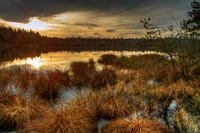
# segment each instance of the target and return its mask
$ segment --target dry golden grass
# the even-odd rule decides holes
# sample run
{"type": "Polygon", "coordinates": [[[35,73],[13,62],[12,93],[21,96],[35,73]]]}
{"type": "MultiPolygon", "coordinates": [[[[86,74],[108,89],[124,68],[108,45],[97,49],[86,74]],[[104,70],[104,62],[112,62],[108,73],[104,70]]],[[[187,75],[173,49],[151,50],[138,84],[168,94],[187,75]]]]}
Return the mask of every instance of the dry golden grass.
{"type": "Polygon", "coordinates": [[[15,69],[10,70],[10,74],[12,75],[12,79],[13,81],[20,90],[24,93],[26,93],[30,86],[31,81],[35,80],[36,74],[32,71],[25,69],[23,69],[19,67],[17,68],[13,68],[15,69]]]}
{"type": "Polygon", "coordinates": [[[169,97],[172,90],[169,90],[171,89],[167,87],[163,85],[161,86],[159,86],[154,89],[151,90],[152,99],[153,97],[156,101],[165,102],[165,100],[169,97]]]}
{"type": "Polygon", "coordinates": [[[99,58],[98,63],[100,63],[106,65],[115,65],[116,61],[118,57],[114,54],[103,54],[102,56],[101,54],[100,60],[99,58]]]}
{"type": "Polygon", "coordinates": [[[10,81],[11,79],[11,77],[8,70],[4,69],[0,69],[0,92],[3,93],[1,92],[5,91],[5,89],[10,81]]]}
{"type": "Polygon", "coordinates": [[[41,96],[40,97],[48,100],[51,99],[56,100],[54,99],[58,98],[60,90],[62,86],[69,86],[70,79],[69,78],[68,72],[64,72],[63,74],[62,72],[55,70],[57,71],[48,71],[47,74],[42,72],[38,74],[37,78],[34,80],[33,85],[35,95],[41,96]]]}
{"type": "Polygon", "coordinates": [[[97,89],[105,87],[108,85],[112,85],[111,86],[116,84],[118,76],[117,77],[117,72],[116,70],[112,68],[105,67],[100,71],[98,71],[94,73],[93,74],[90,79],[91,79],[90,82],[90,84],[93,89],[97,89]]]}
{"type": "Polygon", "coordinates": [[[20,132],[25,132],[23,133],[34,131],[32,132],[47,133],[89,133],[93,133],[97,132],[97,121],[96,117],[93,117],[93,114],[96,114],[92,111],[94,110],[87,110],[78,106],[77,104],[76,106],[68,105],[70,106],[66,108],[59,111],[53,110],[49,111],[43,118],[36,120],[31,123],[29,123],[25,129],[20,132]]]}
{"type": "Polygon", "coordinates": [[[118,96],[108,94],[106,95],[105,93],[104,97],[103,95],[97,106],[97,116],[104,119],[111,119],[125,117],[131,114],[131,109],[129,105],[128,106],[128,101],[127,101],[124,99],[118,96]]]}
{"type": "Polygon", "coordinates": [[[91,80],[91,74],[92,76],[95,71],[95,63],[92,59],[90,60],[88,61],[90,62],[72,62],[70,66],[70,69],[72,73],[71,80],[72,78],[72,84],[78,87],[84,86],[88,86],[91,80]]]}
{"type": "Polygon", "coordinates": [[[191,115],[182,108],[179,108],[179,109],[174,115],[175,120],[177,124],[177,125],[181,132],[185,132],[186,133],[191,132],[196,133],[200,132],[200,130],[198,124],[197,118],[198,117],[194,116],[191,115]]]}
{"type": "Polygon", "coordinates": [[[167,126],[160,123],[159,121],[153,120],[147,119],[149,118],[143,119],[131,119],[121,118],[123,119],[119,119],[111,121],[110,121],[101,128],[102,133],[171,133],[173,132],[169,130],[167,126]]]}
{"type": "Polygon", "coordinates": [[[189,83],[183,80],[179,80],[178,82],[171,84],[168,88],[172,90],[174,90],[174,92],[172,96],[172,97],[176,99],[180,99],[189,98],[193,96],[195,92],[195,89],[190,86],[190,84],[187,84],[189,83]]]}
{"type": "Polygon", "coordinates": [[[15,130],[15,131],[19,130],[23,128],[25,123],[26,123],[29,121],[33,120],[42,116],[47,109],[47,107],[43,104],[41,100],[35,99],[34,98],[29,100],[16,96],[13,95],[13,96],[8,103],[6,102],[5,104],[3,103],[0,104],[0,131],[11,131],[15,130]]]}

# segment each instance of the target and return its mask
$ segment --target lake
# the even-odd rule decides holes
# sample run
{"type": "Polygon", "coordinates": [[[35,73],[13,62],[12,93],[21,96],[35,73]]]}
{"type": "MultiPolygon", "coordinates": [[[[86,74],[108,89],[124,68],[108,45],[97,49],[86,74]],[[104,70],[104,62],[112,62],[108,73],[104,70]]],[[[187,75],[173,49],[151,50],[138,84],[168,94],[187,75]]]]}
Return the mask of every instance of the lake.
{"type": "MultiPolygon", "coordinates": [[[[16,59],[13,61],[4,62],[2,66],[0,67],[5,67],[7,68],[15,66],[21,66],[32,69],[37,70],[49,70],[58,69],[62,70],[70,68],[69,67],[71,62],[76,61],[88,61],[89,59],[93,59],[96,63],[98,59],[99,59],[101,55],[110,53],[115,54],[119,56],[123,55],[126,56],[135,55],[146,54],[155,53],[157,52],[147,51],[143,52],[125,51],[102,51],[84,52],[73,52],[65,51],[62,51],[58,52],[50,52],[43,54],[45,53],[40,54],[40,56],[34,57],[29,57],[22,59],[16,59]]],[[[97,69],[101,69],[101,65],[97,65],[97,69]]]]}

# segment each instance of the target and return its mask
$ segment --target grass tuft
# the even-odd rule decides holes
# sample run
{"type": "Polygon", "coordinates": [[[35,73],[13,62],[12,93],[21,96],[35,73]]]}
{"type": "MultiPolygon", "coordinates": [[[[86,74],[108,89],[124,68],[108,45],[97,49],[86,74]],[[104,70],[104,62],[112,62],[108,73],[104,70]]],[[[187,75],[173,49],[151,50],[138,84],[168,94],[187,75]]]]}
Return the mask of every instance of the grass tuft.
{"type": "Polygon", "coordinates": [[[149,119],[148,118],[144,119],[131,119],[121,118],[123,119],[119,119],[110,121],[104,125],[101,129],[101,132],[104,133],[172,133],[172,131],[170,131],[166,125],[162,124],[158,121],[149,119]]]}
{"type": "Polygon", "coordinates": [[[108,119],[120,118],[125,117],[131,114],[131,111],[130,106],[129,106],[127,101],[118,96],[112,95],[107,94],[107,96],[105,93],[104,97],[103,95],[97,106],[97,115],[99,118],[108,119]]]}
{"type": "Polygon", "coordinates": [[[0,106],[0,131],[3,132],[13,131],[17,131],[23,128],[25,124],[29,121],[36,119],[42,116],[43,114],[47,109],[45,105],[40,101],[37,99],[32,99],[28,100],[17,96],[12,95],[14,96],[10,99],[9,103],[4,101],[6,103],[1,103],[0,106]]]}

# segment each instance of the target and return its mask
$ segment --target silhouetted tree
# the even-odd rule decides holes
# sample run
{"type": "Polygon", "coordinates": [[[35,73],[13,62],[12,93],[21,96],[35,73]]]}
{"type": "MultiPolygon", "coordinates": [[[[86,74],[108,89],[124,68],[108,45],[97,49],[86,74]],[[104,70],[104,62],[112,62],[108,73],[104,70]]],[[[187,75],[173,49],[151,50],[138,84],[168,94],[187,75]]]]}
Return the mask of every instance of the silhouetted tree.
{"type": "Polygon", "coordinates": [[[190,18],[187,20],[183,20],[181,23],[181,28],[187,31],[191,38],[192,37],[199,37],[200,33],[200,2],[192,1],[194,2],[191,2],[192,11],[189,11],[188,14],[190,18]]]}

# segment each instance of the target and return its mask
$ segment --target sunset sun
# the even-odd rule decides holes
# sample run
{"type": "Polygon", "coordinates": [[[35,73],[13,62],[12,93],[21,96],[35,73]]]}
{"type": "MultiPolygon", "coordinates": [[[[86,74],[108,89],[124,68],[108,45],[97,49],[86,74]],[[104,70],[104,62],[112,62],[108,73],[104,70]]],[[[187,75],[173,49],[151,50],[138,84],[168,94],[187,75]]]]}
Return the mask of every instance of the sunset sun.
{"type": "Polygon", "coordinates": [[[23,23],[10,22],[10,24],[16,27],[17,27],[29,30],[29,29],[36,30],[48,30],[50,26],[53,26],[53,24],[51,24],[44,22],[40,20],[36,17],[32,17],[34,18],[30,18],[28,23],[25,24],[23,23]]]}

